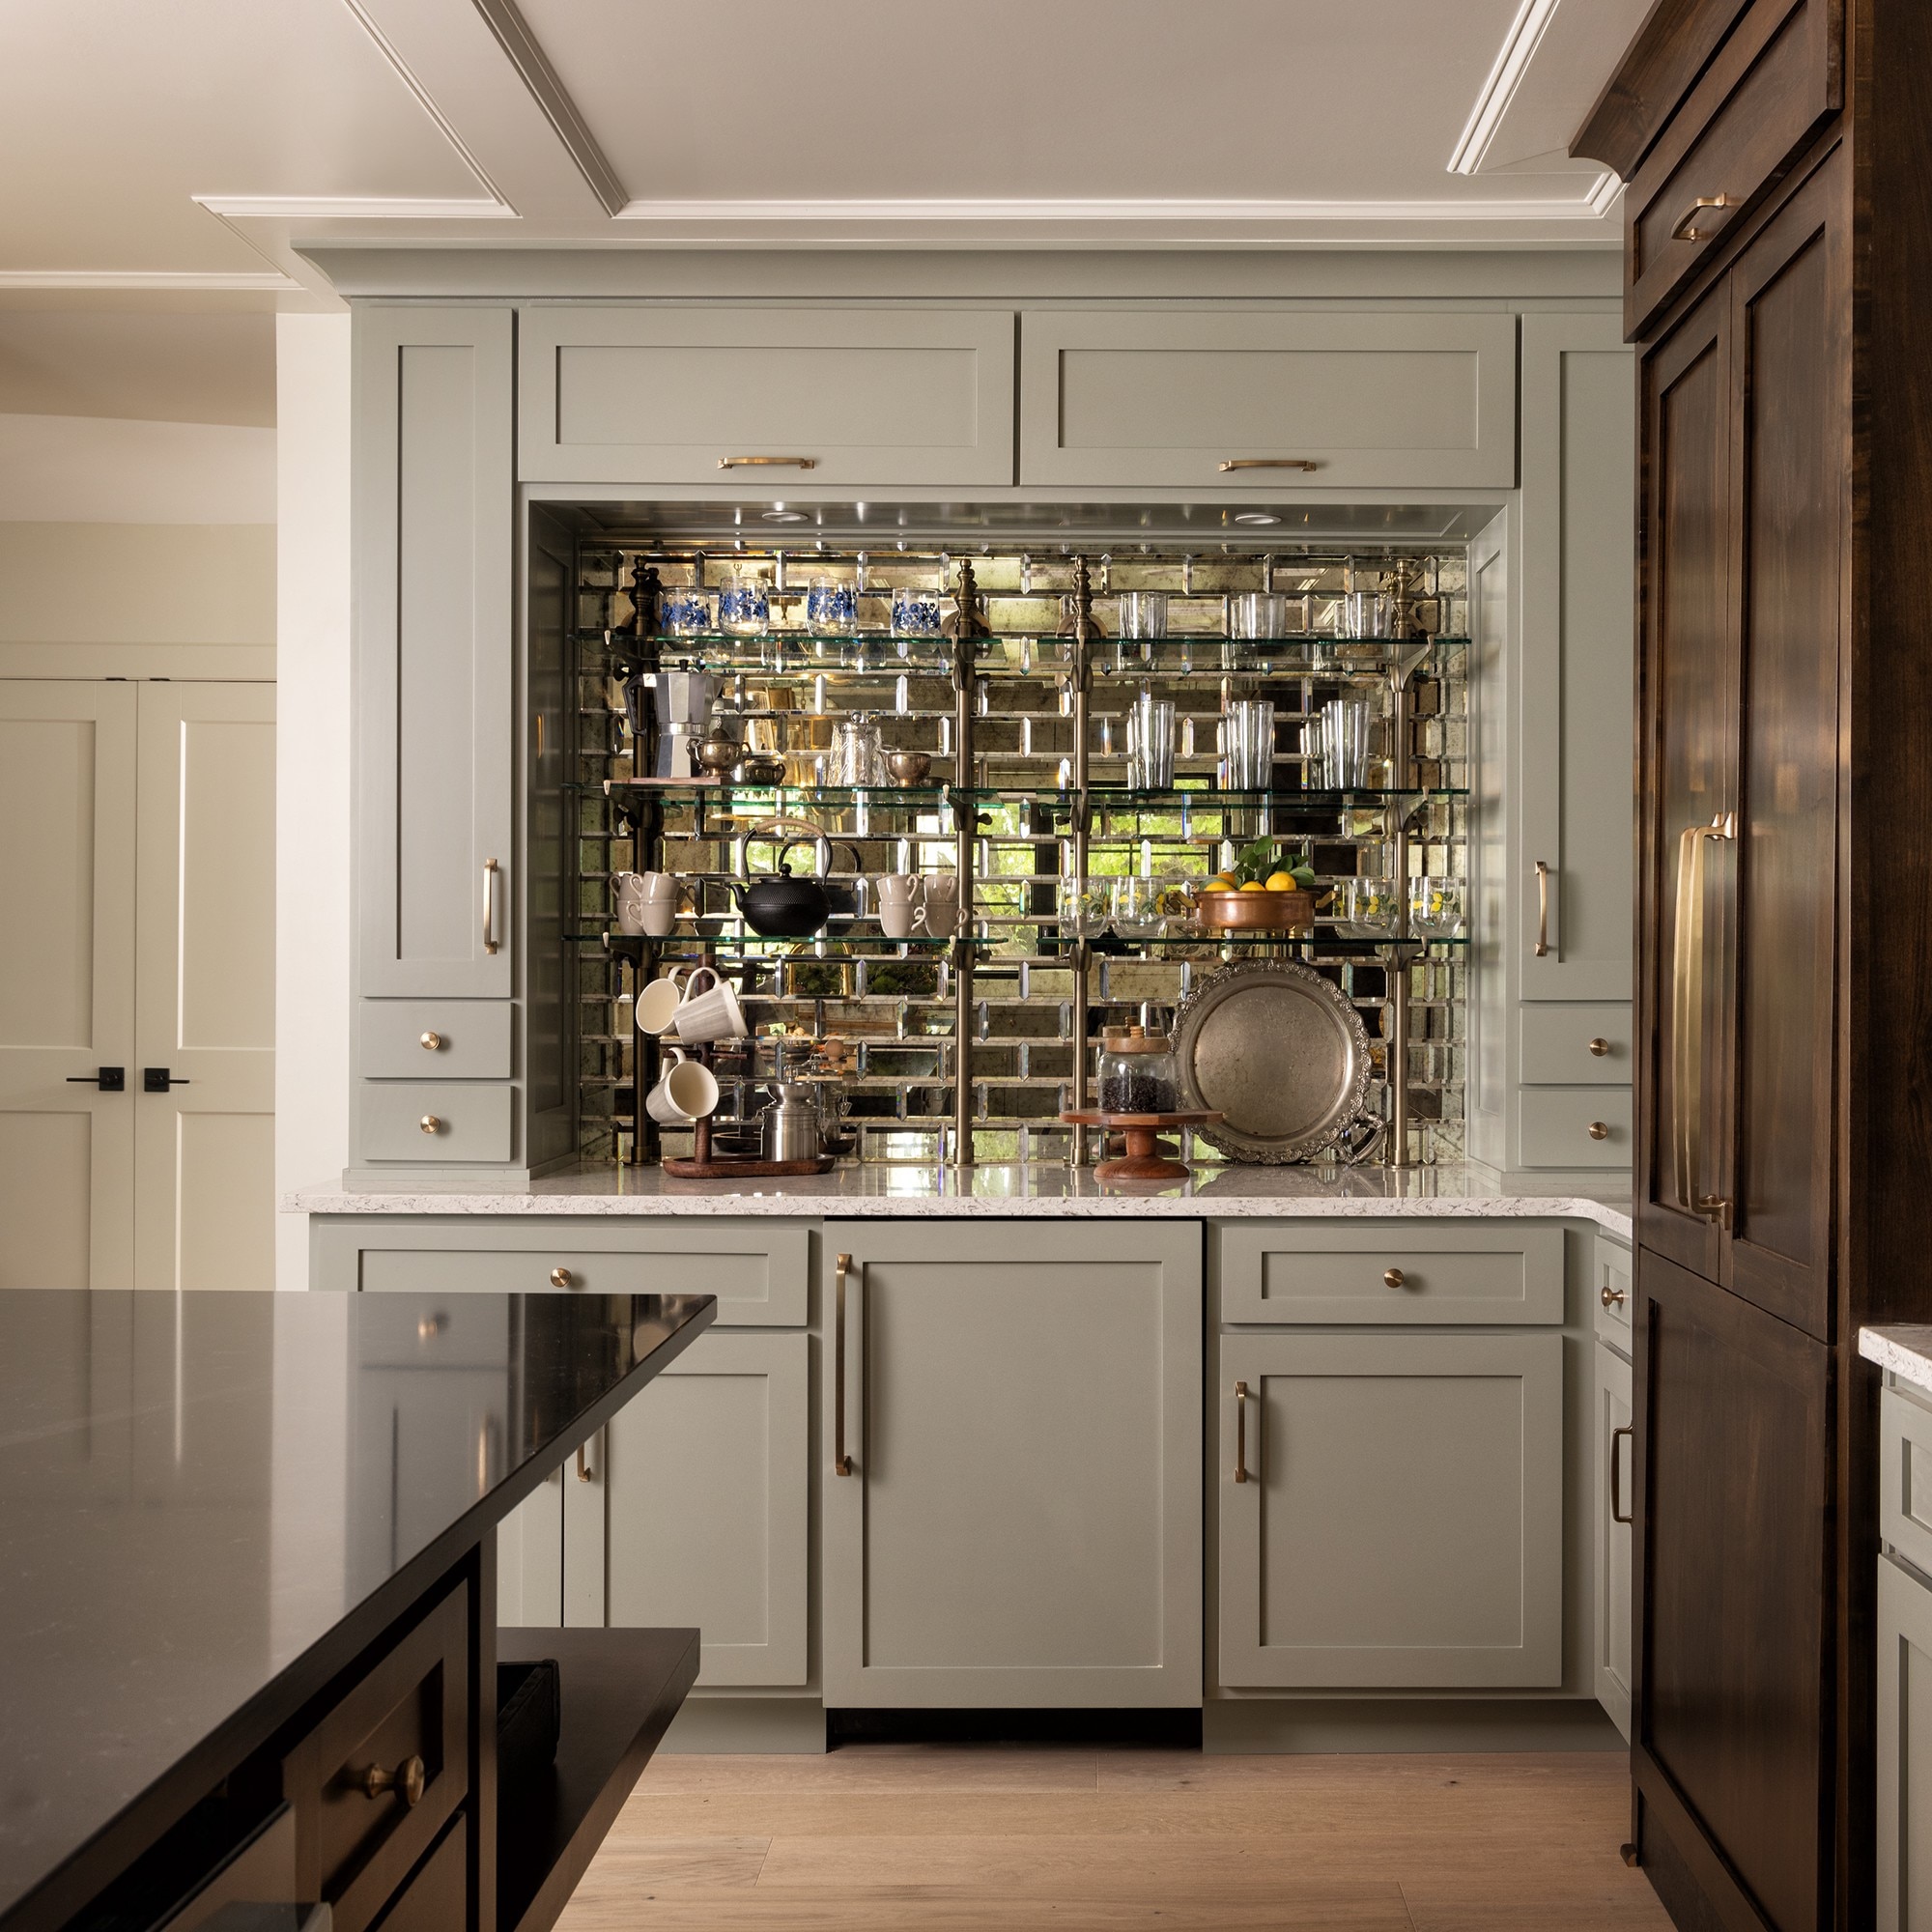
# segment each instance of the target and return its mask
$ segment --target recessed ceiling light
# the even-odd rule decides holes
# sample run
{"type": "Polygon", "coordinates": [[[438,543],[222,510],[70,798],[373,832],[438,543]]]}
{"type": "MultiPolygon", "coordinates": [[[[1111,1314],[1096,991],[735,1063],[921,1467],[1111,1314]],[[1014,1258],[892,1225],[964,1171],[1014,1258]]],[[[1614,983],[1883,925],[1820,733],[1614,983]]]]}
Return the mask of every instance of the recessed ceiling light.
{"type": "Polygon", "coordinates": [[[1233,521],[1237,524],[1249,526],[1269,526],[1278,524],[1280,520],[1278,516],[1268,513],[1257,511],[1248,511],[1235,514],[1233,521]]]}
{"type": "Polygon", "coordinates": [[[800,523],[808,520],[805,513],[781,507],[775,507],[761,513],[762,520],[777,523],[800,523]]]}

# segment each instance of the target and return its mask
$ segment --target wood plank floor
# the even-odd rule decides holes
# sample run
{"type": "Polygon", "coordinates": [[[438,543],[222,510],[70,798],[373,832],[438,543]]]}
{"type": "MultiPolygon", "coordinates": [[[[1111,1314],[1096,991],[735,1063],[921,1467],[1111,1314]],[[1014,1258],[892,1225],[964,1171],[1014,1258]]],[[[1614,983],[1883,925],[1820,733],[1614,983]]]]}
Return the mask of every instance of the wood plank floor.
{"type": "Polygon", "coordinates": [[[820,1757],[671,1756],[651,1765],[560,1920],[557,1932],[838,1932],[838,1928],[1054,1928],[1054,1932],[1248,1932],[1248,1928],[1355,1928],[1357,1932],[1670,1931],[1648,1882],[1617,1857],[1629,1830],[1628,1767],[1619,1753],[1211,1757],[1179,1751],[856,1746],[820,1757]]]}

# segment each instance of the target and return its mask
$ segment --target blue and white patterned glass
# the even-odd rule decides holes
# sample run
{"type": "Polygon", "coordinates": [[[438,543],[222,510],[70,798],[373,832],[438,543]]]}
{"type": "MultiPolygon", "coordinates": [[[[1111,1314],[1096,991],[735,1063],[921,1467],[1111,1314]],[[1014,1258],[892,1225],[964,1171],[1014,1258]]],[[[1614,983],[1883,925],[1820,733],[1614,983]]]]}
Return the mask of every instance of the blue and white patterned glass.
{"type": "Polygon", "coordinates": [[[719,622],[721,630],[736,633],[753,633],[767,629],[769,620],[769,593],[763,583],[753,580],[731,582],[720,590],[718,601],[719,622]]]}
{"type": "Polygon", "coordinates": [[[857,626],[857,593],[854,585],[822,576],[811,581],[807,597],[807,622],[811,631],[827,634],[850,634],[857,626]]]}
{"type": "Polygon", "coordinates": [[[936,591],[901,585],[894,591],[891,621],[894,635],[901,637],[926,637],[939,635],[941,628],[940,605],[936,591]]]}
{"type": "Polygon", "coordinates": [[[660,605],[660,623],[664,632],[673,636],[698,635],[710,628],[710,613],[708,598],[704,592],[693,586],[673,586],[664,591],[660,605]]]}

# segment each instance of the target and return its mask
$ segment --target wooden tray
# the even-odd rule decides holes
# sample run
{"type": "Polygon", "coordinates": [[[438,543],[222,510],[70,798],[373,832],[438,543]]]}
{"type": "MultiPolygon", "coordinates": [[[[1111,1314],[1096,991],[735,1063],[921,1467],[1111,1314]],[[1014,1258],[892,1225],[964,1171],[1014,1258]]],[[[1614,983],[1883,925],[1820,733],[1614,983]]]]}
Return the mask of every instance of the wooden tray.
{"type": "Polygon", "coordinates": [[[1205,1111],[1122,1115],[1094,1110],[1063,1111],[1060,1117],[1064,1122],[1123,1132],[1127,1151],[1123,1157],[1099,1163],[1094,1172],[1100,1179],[1169,1180],[1187,1179],[1191,1171],[1183,1162],[1167,1158],[1156,1151],[1159,1133],[1167,1130],[1217,1123],[1223,1118],[1218,1112],[1205,1111]]]}
{"type": "Polygon", "coordinates": [[[777,1162],[748,1157],[716,1156],[703,1160],[688,1157],[666,1156],[661,1163],[664,1172],[674,1178],[697,1179],[718,1179],[737,1178],[799,1178],[829,1173],[836,1167],[836,1156],[822,1155],[810,1160],[777,1162]]]}

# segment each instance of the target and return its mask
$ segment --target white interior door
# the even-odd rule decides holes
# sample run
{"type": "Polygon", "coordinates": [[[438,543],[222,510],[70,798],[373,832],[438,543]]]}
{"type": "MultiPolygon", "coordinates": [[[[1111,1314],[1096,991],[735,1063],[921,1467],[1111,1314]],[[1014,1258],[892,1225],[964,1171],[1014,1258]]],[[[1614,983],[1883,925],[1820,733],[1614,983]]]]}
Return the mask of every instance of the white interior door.
{"type": "Polygon", "coordinates": [[[0,1288],[126,1288],[132,1280],[134,1075],[120,1092],[89,1084],[101,1067],[131,1069],[134,1058],[134,831],[136,687],[126,682],[6,681],[0,686],[0,1288]]]}
{"type": "Polygon", "coordinates": [[[139,687],[135,1047],[128,1081],[135,1122],[134,1279],[136,1287],[273,1287],[274,689],[267,684],[150,683],[139,687]]]}

